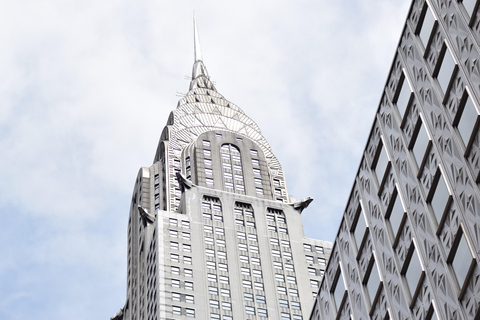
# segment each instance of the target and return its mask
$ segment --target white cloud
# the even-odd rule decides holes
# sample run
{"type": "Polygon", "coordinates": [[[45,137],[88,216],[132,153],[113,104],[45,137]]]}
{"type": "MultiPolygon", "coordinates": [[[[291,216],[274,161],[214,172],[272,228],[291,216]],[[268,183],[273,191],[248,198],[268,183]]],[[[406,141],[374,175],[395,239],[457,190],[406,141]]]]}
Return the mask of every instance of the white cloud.
{"type": "Polygon", "coordinates": [[[204,59],[220,93],[239,106],[258,123],[284,168],[290,193],[299,198],[310,196],[316,199],[304,214],[307,236],[333,240],[354,178],[407,11],[407,4],[398,0],[382,1],[319,1],[243,1],[234,3],[222,1],[101,1],[46,1],[11,1],[0,13],[0,74],[0,149],[4,151],[0,157],[0,209],[7,220],[0,228],[0,240],[10,245],[0,247],[0,254],[7,258],[0,262],[1,318],[20,319],[34,316],[41,319],[86,318],[108,318],[122,306],[125,293],[126,223],[132,187],[139,167],[151,165],[159,137],[169,113],[176,105],[178,92],[186,92],[193,59],[192,11],[196,10],[204,59]]]}

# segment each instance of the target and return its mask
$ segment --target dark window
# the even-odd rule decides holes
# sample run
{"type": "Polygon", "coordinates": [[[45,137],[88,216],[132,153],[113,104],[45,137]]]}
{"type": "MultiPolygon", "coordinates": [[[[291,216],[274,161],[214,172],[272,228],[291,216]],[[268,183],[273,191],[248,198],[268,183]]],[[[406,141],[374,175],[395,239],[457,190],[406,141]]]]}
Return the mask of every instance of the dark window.
{"type": "Polygon", "coordinates": [[[380,279],[378,271],[374,257],[372,256],[371,262],[370,263],[370,267],[368,271],[368,274],[364,283],[368,291],[370,299],[371,304],[374,300],[380,284],[380,279]]]}
{"type": "Polygon", "coordinates": [[[453,254],[452,260],[451,262],[452,268],[455,274],[459,287],[462,288],[466,279],[470,269],[474,260],[466,240],[462,232],[460,232],[460,238],[453,254]]]}
{"type": "Polygon", "coordinates": [[[366,224],[363,213],[360,207],[359,207],[356,220],[354,229],[352,231],[356,242],[357,248],[359,250],[366,231],[366,224]]]}
{"type": "Polygon", "coordinates": [[[425,48],[427,46],[435,21],[435,19],[427,4],[425,2],[425,6],[423,10],[423,15],[421,24],[421,28],[418,30],[418,34],[422,41],[425,48]]]}
{"type": "Polygon", "coordinates": [[[436,67],[435,77],[436,77],[444,93],[446,93],[451,78],[455,67],[455,63],[448,47],[444,43],[442,50],[439,60],[436,67]]]}
{"type": "Polygon", "coordinates": [[[395,102],[400,115],[403,119],[403,117],[407,108],[409,104],[410,99],[412,95],[412,92],[409,85],[405,75],[403,72],[402,75],[399,85],[400,91],[398,92],[397,90],[396,98],[395,102]]]}
{"type": "Polygon", "coordinates": [[[404,210],[401,201],[400,196],[397,191],[396,187],[391,198],[386,217],[387,219],[390,223],[391,230],[393,235],[394,240],[395,239],[404,215],[404,210]]]}
{"type": "Polygon", "coordinates": [[[406,281],[410,291],[412,298],[414,295],[420,279],[423,272],[420,262],[419,258],[416,252],[415,246],[412,243],[408,259],[405,263],[402,274],[406,281]]]}
{"type": "Polygon", "coordinates": [[[337,274],[337,278],[334,287],[333,291],[332,291],[334,298],[337,310],[340,308],[343,298],[345,294],[345,287],[342,275],[340,271],[337,274]]]}
{"type": "Polygon", "coordinates": [[[476,122],[478,118],[478,114],[475,108],[471,99],[466,91],[465,91],[461,106],[457,112],[456,118],[454,122],[454,126],[456,126],[465,145],[467,146],[475,126],[476,122]]]}
{"type": "Polygon", "coordinates": [[[420,167],[430,141],[421,120],[419,120],[417,124],[416,131],[413,140],[414,141],[412,147],[411,145],[411,149],[413,153],[418,166],[419,167],[420,167]]]}
{"type": "Polygon", "coordinates": [[[377,148],[377,152],[376,157],[374,161],[374,169],[377,176],[377,179],[379,184],[381,183],[389,162],[386,152],[385,148],[384,148],[382,143],[380,142],[377,148]]]}
{"type": "Polygon", "coordinates": [[[436,218],[438,225],[441,221],[447,204],[450,196],[444,180],[440,170],[437,170],[436,178],[434,182],[434,185],[430,191],[429,202],[436,218]]]}

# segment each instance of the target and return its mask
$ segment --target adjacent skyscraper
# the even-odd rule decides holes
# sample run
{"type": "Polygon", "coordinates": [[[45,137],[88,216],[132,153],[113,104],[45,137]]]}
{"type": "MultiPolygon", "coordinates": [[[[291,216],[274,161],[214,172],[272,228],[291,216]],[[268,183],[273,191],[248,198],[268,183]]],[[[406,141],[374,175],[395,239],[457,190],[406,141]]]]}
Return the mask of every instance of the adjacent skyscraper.
{"type": "Polygon", "coordinates": [[[411,6],[372,128],[339,229],[311,319],[479,319],[480,285],[479,255],[480,251],[480,145],[479,119],[480,95],[480,17],[477,0],[414,0],[411,6]]]}
{"type": "Polygon", "coordinates": [[[305,319],[310,314],[331,246],[329,242],[305,238],[300,214],[312,200],[308,199],[297,202],[288,196],[285,179],[281,166],[259,128],[241,109],[218,93],[209,77],[201,56],[197,32],[195,26],[195,59],[189,91],[179,102],[176,109],[171,114],[161,135],[153,165],[148,168],[141,168],[134,188],[128,226],[128,252],[127,299],[125,307],[111,319],[148,320],[195,318],[216,320],[271,319],[305,319]]]}

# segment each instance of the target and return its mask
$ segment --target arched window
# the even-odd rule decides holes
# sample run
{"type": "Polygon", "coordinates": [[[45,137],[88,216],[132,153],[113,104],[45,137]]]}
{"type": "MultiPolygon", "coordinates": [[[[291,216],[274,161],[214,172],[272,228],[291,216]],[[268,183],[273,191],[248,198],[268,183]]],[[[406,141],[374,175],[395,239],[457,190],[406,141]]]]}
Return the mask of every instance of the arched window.
{"type": "Polygon", "coordinates": [[[223,144],[220,150],[221,154],[222,161],[224,186],[227,191],[245,194],[245,188],[243,174],[243,169],[241,159],[240,151],[235,145],[231,144],[223,144]]]}

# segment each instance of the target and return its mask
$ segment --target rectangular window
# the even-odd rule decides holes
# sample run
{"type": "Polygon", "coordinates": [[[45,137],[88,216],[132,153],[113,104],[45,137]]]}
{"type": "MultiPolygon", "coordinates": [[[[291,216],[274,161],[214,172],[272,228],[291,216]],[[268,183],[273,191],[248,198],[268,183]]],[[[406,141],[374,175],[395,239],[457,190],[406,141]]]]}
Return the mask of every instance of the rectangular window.
{"type": "Polygon", "coordinates": [[[277,292],[280,294],[286,295],[287,293],[287,292],[286,288],[281,286],[277,286],[277,292]]]}
{"type": "Polygon", "coordinates": [[[283,254],[284,259],[292,259],[292,255],[291,252],[284,251],[283,254]]]}
{"type": "Polygon", "coordinates": [[[258,241],[257,236],[258,235],[254,234],[249,233],[248,235],[248,239],[251,241],[257,242],[258,241]]]}
{"type": "Polygon", "coordinates": [[[195,318],[195,310],[193,309],[186,308],[185,311],[187,317],[195,318]]]}
{"type": "Polygon", "coordinates": [[[316,274],[316,269],[314,268],[308,268],[308,274],[311,275],[315,276],[316,274]]]}
{"type": "Polygon", "coordinates": [[[227,252],[222,251],[218,251],[217,254],[218,258],[221,259],[225,259],[227,258],[226,253],[227,252]]]}
{"type": "Polygon", "coordinates": [[[216,263],[212,261],[207,261],[206,264],[207,268],[214,269],[216,269],[216,263]]]}
{"type": "Polygon", "coordinates": [[[288,234],[288,232],[287,228],[279,227],[278,226],[278,231],[279,233],[288,234]]]}
{"type": "Polygon", "coordinates": [[[287,262],[284,266],[284,269],[287,271],[294,272],[294,266],[291,264],[287,264],[287,262]]]}
{"type": "Polygon", "coordinates": [[[437,64],[435,77],[436,77],[444,93],[446,93],[449,84],[452,77],[455,66],[456,65],[448,48],[445,43],[442,49],[441,55],[437,64]]]}
{"type": "Polygon", "coordinates": [[[310,251],[311,253],[312,249],[312,246],[309,244],[303,244],[305,252],[306,251],[310,251]]]}
{"type": "Polygon", "coordinates": [[[277,261],[273,261],[273,265],[275,269],[283,269],[282,264],[282,263],[277,261]]]}
{"type": "Polygon", "coordinates": [[[246,226],[251,228],[255,228],[255,223],[251,221],[246,221],[246,226]]]}
{"type": "Polygon", "coordinates": [[[179,288],[180,288],[180,280],[176,279],[171,279],[171,283],[172,287],[179,288]]]}
{"type": "Polygon", "coordinates": [[[316,280],[312,279],[310,279],[310,283],[312,287],[318,288],[319,284],[320,283],[316,280]]]}
{"type": "Polygon", "coordinates": [[[179,255],[177,254],[172,254],[170,255],[171,257],[171,261],[174,262],[179,262],[179,255]]]}
{"type": "Polygon", "coordinates": [[[252,288],[252,282],[248,280],[244,279],[242,279],[242,286],[245,288],[252,288]]]}
{"type": "Polygon", "coordinates": [[[252,150],[251,148],[250,153],[252,156],[258,156],[258,151],[256,150],[252,150]]]}
{"type": "Polygon", "coordinates": [[[210,145],[210,141],[206,140],[203,140],[203,146],[209,147],[210,145]]]}
{"type": "Polygon", "coordinates": [[[253,269],[252,272],[254,277],[257,277],[262,278],[262,272],[261,270],[253,269]]]}
{"type": "Polygon", "coordinates": [[[464,284],[467,279],[468,274],[475,260],[473,258],[472,254],[464,236],[463,232],[460,232],[460,240],[455,249],[454,247],[455,252],[452,259],[451,263],[460,289],[464,288],[464,284]]]}
{"type": "Polygon", "coordinates": [[[267,310],[263,308],[257,308],[258,315],[259,317],[263,317],[267,318],[268,316],[267,310]]]}
{"type": "Polygon", "coordinates": [[[184,285],[186,290],[193,290],[193,282],[191,282],[185,281],[185,285],[184,285]]]}
{"type": "Polygon", "coordinates": [[[282,274],[275,274],[275,277],[276,281],[285,282],[284,275],[282,274]]]}
{"type": "Polygon", "coordinates": [[[248,256],[242,255],[240,255],[240,262],[243,263],[249,263],[249,259],[248,256]]]}
{"type": "Polygon", "coordinates": [[[206,166],[211,166],[212,164],[212,160],[210,159],[206,159],[205,157],[204,162],[206,166]]]}
{"type": "Polygon", "coordinates": [[[252,302],[254,301],[253,296],[254,295],[250,293],[246,293],[245,291],[244,296],[244,300],[247,301],[252,302]]]}
{"type": "Polygon", "coordinates": [[[214,308],[218,309],[219,307],[219,301],[217,300],[211,299],[210,298],[209,303],[210,308],[214,308]]]}
{"type": "Polygon", "coordinates": [[[254,288],[255,290],[259,290],[263,291],[264,290],[264,286],[263,283],[257,282],[254,283],[254,288]]]}
{"type": "Polygon", "coordinates": [[[418,255],[417,256],[416,249],[412,243],[408,257],[408,261],[405,262],[403,269],[401,273],[405,278],[409,287],[411,296],[413,296],[415,292],[419,282],[420,277],[423,272],[418,255]]]}
{"type": "Polygon", "coordinates": [[[216,242],[217,246],[225,247],[226,242],[224,241],[226,240],[221,239],[217,239],[216,242]]]}
{"type": "Polygon", "coordinates": [[[176,219],[170,218],[169,221],[170,225],[177,226],[178,220],[176,219]]]}
{"type": "Polygon", "coordinates": [[[402,72],[401,79],[398,85],[400,89],[400,91],[396,93],[395,102],[396,105],[400,115],[403,118],[406,110],[410,102],[410,101],[412,94],[412,90],[411,90],[407,79],[405,73],[402,72]]]}
{"type": "Polygon", "coordinates": [[[190,233],[183,232],[182,234],[182,238],[186,240],[190,240],[191,238],[191,237],[190,233]]]}
{"type": "Polygon", "coordinates": [[[280,251],[275,249],[273,249],[272,248],[271,253],[273,257],[277,257],[280,258],[281,256],[280,251]]]}
{"type": "Polygon", "coordinates": [[[321,265],[326,265],[326,259],[322,258],[318,258],[318,263],[321,265]]]}
{"type": "Polygon", "coordinates": [[[172,306],[172,313],[176,315],[181,315],[182,313],[181,307],[177,306],[172,306]]]}
{"type": "Polygon", "coordinates": [[[245,313],[249,315],[255,315],[255,308],[251,306],[245,306],[245,313]]]}
{"type": "Polygon", "coordinates": [[[426,48],[435,22],[435,19],[427,4],[426,2],[423,11],[423,15],[421,24],[421,28],[422,29],[418,30],[418,34],[420,37],[422,41],[425,48],[426,48]]]}
{"type": "Polygon", "coordinates": [[[219,275],[219,282],[225,284],[229,284],[229,281],[228,276],[219,275]]]}
{"type": "Polygon", "coordinates": [[[357,246],[357,250],[359,249],[366,232],[366,223],[363,212],[359,206],[357,215],[354,229],[352,230],[355,240],[357,246]]]}
{"type": "Polygon", "coordinates": [[[288,300],[284,299],[279,299],[279,306],[282,308],[289,308],[289,305],[288,300]]]}
{"type": "Polygon", "coordinates": [[[206,256],[215,257],[215,251],[212,249],[208,249],[207,247],[206,252],[206,256]]]}
{"type": "Polygon", "coordinates": [[[258,303],[265,304],[266,302],[265,296],[263,295],[256,295],[256,302],[258,303]]]}
{"type": "Polygon", "coordinates": [[[278,231],[276,229],[276,226],[270,225],[268,225],[268,231],[274,232],[278,231]]]}
{"type": "Polygon", "coordinates": [[[263,188],[256,187],[256,193],[260,195],[261,195],[265,194],[263,192],[263,188]]]}
{"type": "Polygon", "coordinates": [[[238,243],[238,246],[239,250],[243,251],[247,251],[248,249],[246,244],[242,243],[238,243]]]}
{"type": "Polygon", "coordinates": [[[218,288],[216,287],[209,286],[208,289],[209,294],[214,295],[218,295],[218,288]]]}
{"type": "Polygon", "coordinates": [[[179,249],[179,245],[178,242],[170,242],[170,249],[174,250],[178,250],[179,249]]]}
{"type": "Polygon", "coordinates": [[[184,256],[183,258],[183,262],[186,264],[192,264],[192,258],[187,256],[184,256]]]}
{"type": "Polygon", "coordinates": [[[192,295],[185,295],[185,302],[188,303],[194,304],[194,296],[192,295]]]}
{"type": "Polygon", "coordinates": [[[175,266],[172,266],[171,269],[171,273],[177,275],[181,274],[180,273],[180,268],[175,266]]]}
{"type": "Polygon", "coordinates": [[[300,302],[296,301],[293,301],[289,304],[291,305],[293,310],[302,310],[302,308],[300,306],[300,302]]]}
{"type": "Polygon", "coordinates": [[[288,283],[296,284],[296,278],[293,276],[287,275],[286,278],[288,283]]]}
{"type": "Polygon", "coordinates": [[[230,290],[227,288],[220,288],[220,295],[226,297],[230,297],[230,290]]]}
{"type": "Polygon", "coordinates": [[[255,257],[251,257],[251,263],[254,265],[260,265],[260,258],[255,257]]]}
{"type": "Polygon", "coordinates": [[[250,276],[250,270],[249,268],[241,267],[241,274],[245,275],[250,276]]]}
{"type": "Polygon", "coordinates": [[[442,174],[440,170],[438,169],[436,174],[435,185],[432,187],[428,202],[429,202],[436,218],[438,224],[440,224],[448,202],[450,195],[446,186],[445,181],[442,174]]]}
{"type": "Polygon", "coordinates": [[[187,244],[183,244],[183,251],[187,252],[191,252],[191,245],[187,244]]]}
{"type": "Polygon", "coordinates": [[[169,230],[170,237],[178,237],[178,231],[174,230],[169,230]]]}
{"type": "Polygon", "coordinates": [[[289,295],[291,296],[298,297],[298,290],[295,288],[289,288],[289,295]]]}
{"type": "Polygon", "coordinates": [[[218,270],[221,271],[228,272],[228,268],[227,264],[222,263],[218,263],[218,270]]]}
{"type": "Polygon", "coordinates": [[[209,157],[211,156],[211,150],[205,149],[204,150],[204,156],[209,157]]]}
{"type": "Polygon", "coordinates": [[[465,146],[467,147],[475,127],[475,125],[478,119],[478,113],[466,90],[462,99],[460,108],[457,112],[454,122],[454,125],[458,130],[463,141],[465,146]]]}
{"type": "Polygon", "coordinates": [[[255,245],[250,245],[250,252],[255,253],[259,253],[259,247],[255,245]]]}
{"type": "Polygon", "coordinates": [[[186,269],[185,267],[184,271],[184,275],[187,277],[193,277],[193,270],[191,269],[186,269]]]}
{"type": "Polygon", "coordinates": [[[315,246],[315,249],[317,253],[322,253],[323,255],[324,251],[324,248],[321,246],[315,246]]]}
{"type": "Polygon", "coordinates": [[[217,282],[217,276],[214,274],[212,274],[208,273],[207,276],[208,281],[213,282],[217,282]]]}
{"type": "Polygon", "coordinates": [[[287,240],[281,240],[281,245],[286,248],[290,248],[290,242],[287,240]]]}
{"type": "Polygon", "coordinates": [[[231,311],[232,310],[232,306],[230,302],[222,301],[222,309],[225,310],[231,311]]]}

